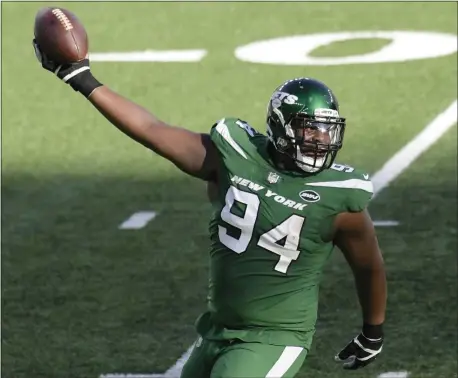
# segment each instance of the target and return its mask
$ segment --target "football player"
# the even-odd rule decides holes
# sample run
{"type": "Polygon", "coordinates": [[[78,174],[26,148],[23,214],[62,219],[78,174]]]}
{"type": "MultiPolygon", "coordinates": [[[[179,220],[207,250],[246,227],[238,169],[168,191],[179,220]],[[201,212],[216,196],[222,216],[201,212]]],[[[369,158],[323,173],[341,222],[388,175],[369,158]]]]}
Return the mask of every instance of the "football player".
{"type": "Polygon", "coordinates": [[[102,84],[92,75],[88,59],[70,65],[56,65],[45,56],[34,42],[37,57],[43,66],[84,96],[112,124],[133,139],[170,161],[186,174],[207,181],[215,215],[210,221],[210,237],[211,241],[208,306],[196,321],[198,340],[182,372],[181,378],[225,378],[294,377],[303,363],[311,345],[316,323],[320,280],[323,268],[336,245],[342,251],[353,272],[362,311],[361,330],[334,358],[347,369],[357,369],[374,361],[382,350],[387,289],[383,261],[372,222],[366,208],[374,190],[368,175],[349,166],[336,164],[335,159],[342,146],[346,122],[339,112],[338,101],[329,87],[317,80],[305,77],[289,80],[277,87],[269,99],[266,118],[267,135],[261,134],[245,121],[234,118],[223,118],[213,124],[208,133],[199,133],[167,124],[143,108],[102,84]]]}

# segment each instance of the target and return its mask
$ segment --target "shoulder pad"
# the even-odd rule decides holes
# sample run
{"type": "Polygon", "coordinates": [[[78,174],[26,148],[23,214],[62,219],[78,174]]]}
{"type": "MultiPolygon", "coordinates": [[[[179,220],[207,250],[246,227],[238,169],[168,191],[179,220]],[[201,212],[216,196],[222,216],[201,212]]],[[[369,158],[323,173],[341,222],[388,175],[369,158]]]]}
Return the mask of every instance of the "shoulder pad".
{"type": "MultiPolygon", "coordinates": [[[[347,180],[353,179],[357,180],[361,180],[363,188],[373,190],[371,186],[370,175],[366,172],[348,165],[334,163],[330,168],[332,171],[336,179],[347,180]],[[363,184],[364,182],[369,184],[363,184]]],[[[354,187],[357,188],[359,187],[354,187]]]]}
{"type": "Polygon", "coordinates": [[[317,177],[319,177],[318,182],[314,182],[311,186],[320,186],[334,188],[337,190],[345,192],[344,197],[344,207],[343,211],[354,212],[358,212],[364,210],[367,206],[372,198],[374,190],[369,174],[353,167],[342,164],[333,164],[325,174],[317,177]]]}
{"type": "Polygon", "coordinates": [[[250,144],[250,139],[255,136],[261,134],[259,133],[247,123],[237,118],[231,118],[225,118],[221,119],[212,126],[210,133],[210,137],[223,156],[235,154],[248,160],[247,151],[250,144]]]}

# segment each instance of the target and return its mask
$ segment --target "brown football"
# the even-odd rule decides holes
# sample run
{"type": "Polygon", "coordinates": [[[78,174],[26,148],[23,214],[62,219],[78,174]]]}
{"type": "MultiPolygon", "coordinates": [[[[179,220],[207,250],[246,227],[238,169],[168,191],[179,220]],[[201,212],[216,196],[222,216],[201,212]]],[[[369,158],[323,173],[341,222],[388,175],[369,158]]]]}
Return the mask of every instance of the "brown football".
{"type": "Polygon", "coordinates": [[[41,50],[48,58],[57,63],[70,63],[79,61],[85,58],[88,52],[88,41],[87,34],[83,26],[74,14],[67,10],[59,7],[46,7],[38,11],[35,18],[34,33],[36,41],[41,50]]]}

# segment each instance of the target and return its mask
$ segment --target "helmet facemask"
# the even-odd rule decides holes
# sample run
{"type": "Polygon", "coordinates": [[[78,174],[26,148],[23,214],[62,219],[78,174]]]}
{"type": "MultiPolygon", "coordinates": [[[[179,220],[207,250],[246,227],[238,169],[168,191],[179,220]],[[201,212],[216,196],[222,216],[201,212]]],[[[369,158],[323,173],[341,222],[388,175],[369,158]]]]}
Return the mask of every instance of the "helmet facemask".
{"type": "Polygon", "coordinates": [[[284,131],[283,135],[276,138],[270,133],[270,139],[273,143],[277,151],[288,156],[293,159],[297,167],[302,170],[309,173],[316,173],[329,168],[333,163],[336,157],[337,153],[341,148],[344,134],[345,124],[345,119],[338,117],[338,112],[330,109],[317,109],[314,116],[303,113],[299,113],[293,114],[289,120],[284,120],[281,112],[277,109],[273,109],[273,113],[277,116],[278,121],[282,124],[284,131]]]}

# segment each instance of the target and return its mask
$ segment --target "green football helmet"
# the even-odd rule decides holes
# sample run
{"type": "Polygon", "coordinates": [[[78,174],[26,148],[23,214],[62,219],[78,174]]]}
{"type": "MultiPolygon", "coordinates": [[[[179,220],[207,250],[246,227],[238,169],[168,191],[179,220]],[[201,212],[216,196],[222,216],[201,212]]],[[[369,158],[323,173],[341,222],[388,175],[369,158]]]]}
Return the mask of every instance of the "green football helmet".
{"type": "Polygon", "coordinates": [[[285,82],[275,90],[268,103],[267,116],[267,135],[277,151],[288,156],[295,161],[298,168],[309,173],[316,173],[329,168],[333,163],[339,150],[341,149],[345,130],[345,118],[340,118],[338,101],[330,89],[320,81],[309,78],[297,78],[285,82]]]}

